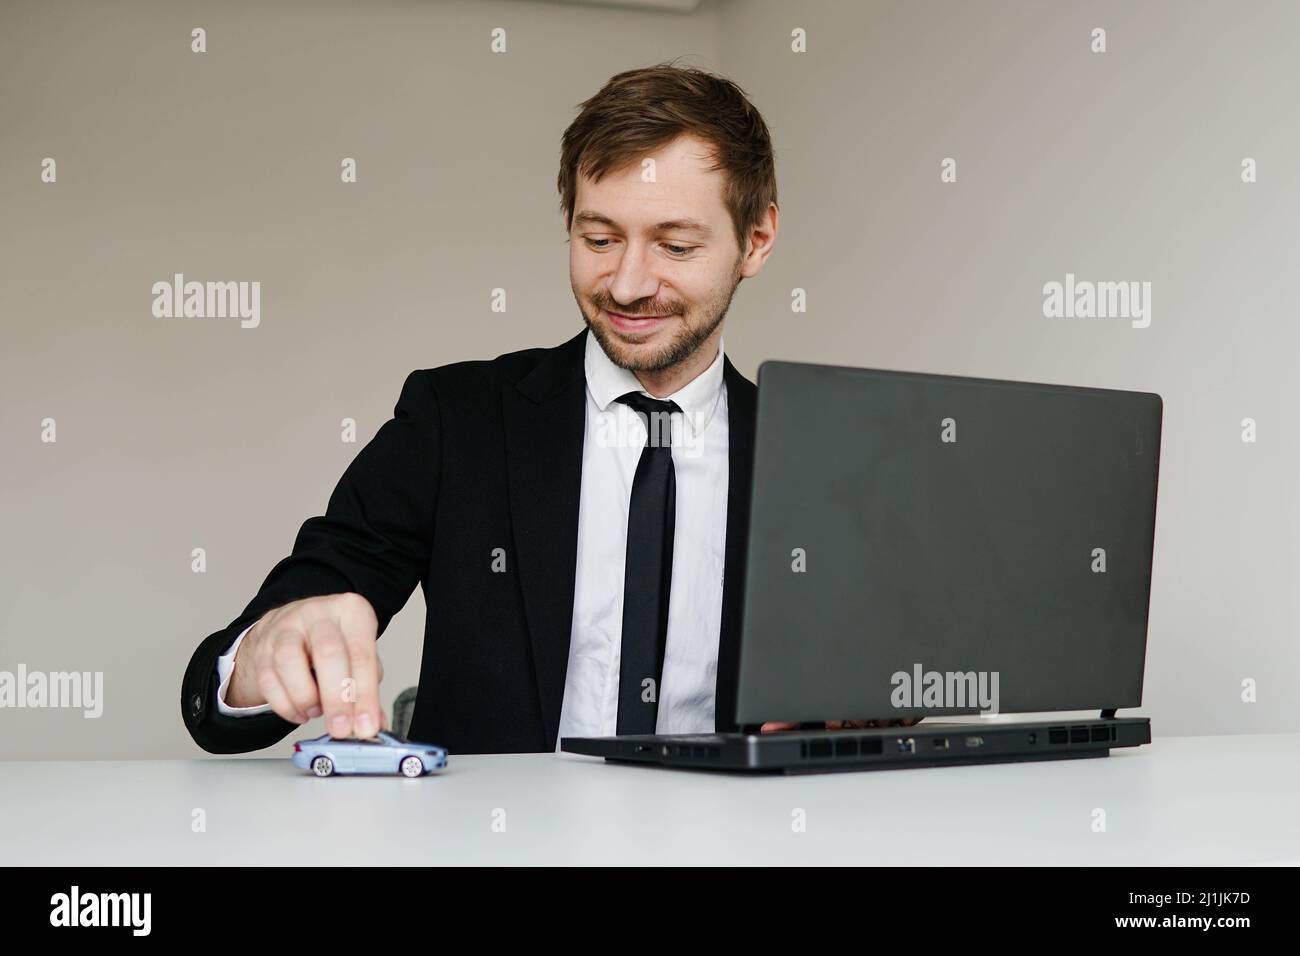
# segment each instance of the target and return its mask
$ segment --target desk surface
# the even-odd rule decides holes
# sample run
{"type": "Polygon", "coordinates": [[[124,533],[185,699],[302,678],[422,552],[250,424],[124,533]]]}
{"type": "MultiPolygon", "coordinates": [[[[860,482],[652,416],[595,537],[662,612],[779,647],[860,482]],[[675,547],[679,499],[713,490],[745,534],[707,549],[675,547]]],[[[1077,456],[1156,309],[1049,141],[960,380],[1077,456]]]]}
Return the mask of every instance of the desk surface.
{"type": "Polygon", "coordinates": [[[855,864],[878,865],[979,864],[1300,864],[1300,734],[1172,738],[1091,760],[792,776],[746,776],[607,764],[597,759],[553,754],[451,756],[447,770],[426,778],[370,777],[316,778],[293,767],[287,758],[158,761],[16,761],[0,765],[0,801],[6,833],[0,863],[21,865],[278,864],[855,864]],[[1105,832],[1093,832],[1094,807],[1105,810],[1105,832]],[[205,831],[193,830],[196,808],[204,812],[205,831]],[[807,829],[795,831],[801,810],[807,829]]]}

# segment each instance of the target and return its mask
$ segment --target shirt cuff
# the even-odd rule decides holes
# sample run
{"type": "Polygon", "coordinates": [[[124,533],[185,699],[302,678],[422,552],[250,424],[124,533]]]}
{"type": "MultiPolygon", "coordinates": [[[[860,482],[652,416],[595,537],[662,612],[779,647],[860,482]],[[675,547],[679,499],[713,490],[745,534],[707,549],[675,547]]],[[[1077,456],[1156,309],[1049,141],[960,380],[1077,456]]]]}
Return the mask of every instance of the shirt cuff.
{"type": "Polygon", "coordinates": [[[224,703],[228,684],[233,673],[235,657],[240,644],[248,632],[257,623],[256,621],[243,630],[224,655],[218,658],[217,667],[218,684],[217,695],[217,705],[219,714],[238,717],[251,716],[271,711],[270,703],[246,707],[234,707],[224,703]]]}

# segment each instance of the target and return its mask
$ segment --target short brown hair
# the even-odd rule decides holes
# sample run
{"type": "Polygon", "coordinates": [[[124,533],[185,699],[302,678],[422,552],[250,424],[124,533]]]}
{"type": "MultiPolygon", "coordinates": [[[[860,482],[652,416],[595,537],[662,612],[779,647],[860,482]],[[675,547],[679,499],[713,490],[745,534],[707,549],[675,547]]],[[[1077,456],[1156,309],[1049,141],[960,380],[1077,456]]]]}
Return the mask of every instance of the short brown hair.
{"type": "Polygon", "coordinates": [[[742,89],[733,82],[702,70],[663,63],[614,75],[596,95],[580,104],[581,112],[564,132],[558,185],[566,223],[572,222],[579,173],[597,181],[607,172],[618,169],[670,143],[682,134],[693,134],[713,144],[713,169],[725,172],[724,202],[730,214],[740,250],[745,253],[747,232],[761,221],[769,205],[777,202],[774,155],[767,126],[742,89]]]}

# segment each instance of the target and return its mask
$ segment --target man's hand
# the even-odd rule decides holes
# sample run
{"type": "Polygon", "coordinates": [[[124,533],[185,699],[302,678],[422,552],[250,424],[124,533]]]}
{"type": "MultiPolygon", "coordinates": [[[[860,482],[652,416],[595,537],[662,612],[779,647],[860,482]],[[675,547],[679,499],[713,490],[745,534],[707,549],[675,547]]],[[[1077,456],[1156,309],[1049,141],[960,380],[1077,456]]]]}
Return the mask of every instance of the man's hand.
{"type": "Polygon", "coordinates": [[[324,714],[328,733],[335,738],[374,736],[378,730],[389,726],[378,696],[383,670],[377,652],[378,621],[370,603],[358,593],[345,593],[297,600],[265,614],[240,642],[225,701],[236,708],[268,704],[283,718],[299,724],[324,714]]]}
{"type": "MultiPolygon", "coordinates": [[[[920,722],[921,717],[906,719],[848,720],[829,720],[824,722],[826,730],[861,729],[893,726],[910,727],[920,722]]],[[[760,732],[765,733],[794,730],[798,730],[801,725],[797,722],[768,722],[761,725],[760,732]]]]}

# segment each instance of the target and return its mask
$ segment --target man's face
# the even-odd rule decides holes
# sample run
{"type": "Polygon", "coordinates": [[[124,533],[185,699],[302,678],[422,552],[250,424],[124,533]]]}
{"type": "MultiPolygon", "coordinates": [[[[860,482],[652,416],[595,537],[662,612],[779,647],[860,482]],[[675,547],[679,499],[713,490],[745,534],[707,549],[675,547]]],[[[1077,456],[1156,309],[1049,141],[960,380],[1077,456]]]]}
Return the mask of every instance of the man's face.
{"type": "Polygon", "coordinates": [[[740,279],[742,258],[728,211],[723,204],[724,173],[709,169],[708,144],[686,135],[624,170],[608,171],[598,184],[580,176],[570,232],[570,272],[572,289],[589,328],[613,363],[637,372],[657,372],[684,361],[712,339],[720,327],[740,279]]]}

